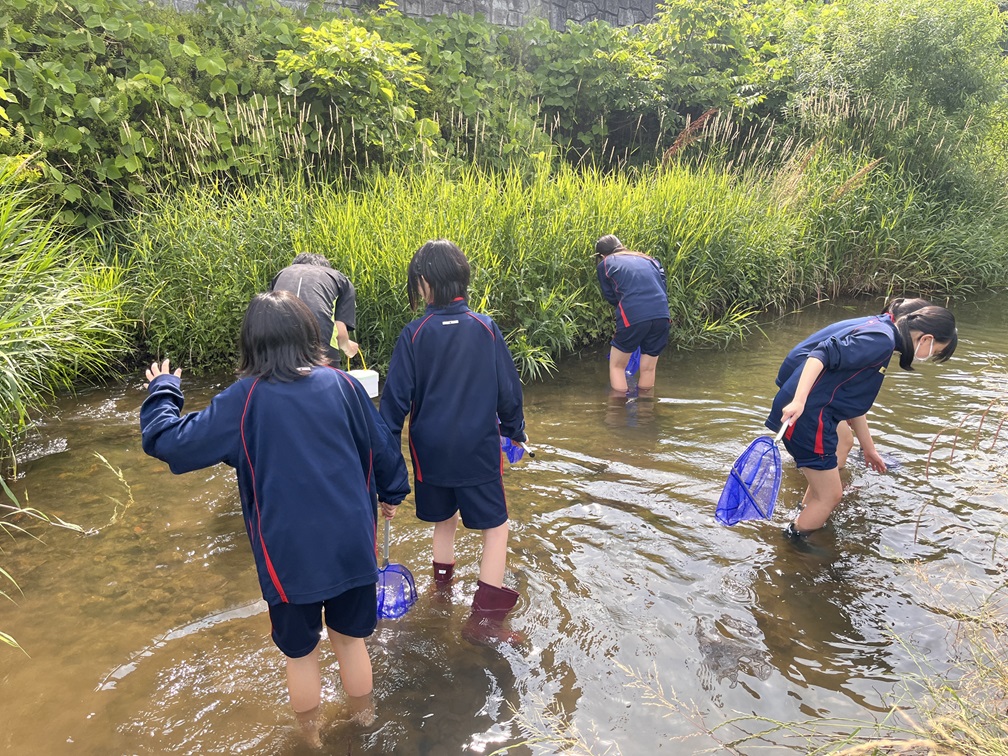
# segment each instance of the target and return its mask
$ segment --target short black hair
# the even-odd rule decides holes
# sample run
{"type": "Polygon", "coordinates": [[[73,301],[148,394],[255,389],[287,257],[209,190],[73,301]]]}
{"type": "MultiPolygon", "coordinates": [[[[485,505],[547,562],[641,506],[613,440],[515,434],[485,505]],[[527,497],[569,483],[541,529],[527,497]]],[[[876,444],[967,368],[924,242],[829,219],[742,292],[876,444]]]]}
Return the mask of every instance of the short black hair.
{"type": "Polygon", "coordinates": [[[313,265],[321,267],[332,268],[331,264],[324,255],[316,253],[300,253],[292,260],[291,265],[296,265],[300,264],[307,265],[313,265]]]}
{"type": "Polygon", "coordinates": [[[415,309],[422,301],[419,285],[422,278],[433,294],[433,304],[439,307],[446,306],[456,299],[467,297],[471,271],[469,263],[464,254],[454,243],[445,239],[429,240],[417,250],[409,264],[407,274],[408,293],[410,306],[415,309]]]}
{"type": "Polygon", "coordinates": [[[244,316],[240,334],[240,360],[238,372],[239,377],[252,376],[279,382],[290,382],[304,376],[305,368],[328,364],[322,347],[318,324],[310,309],[293,293],[281,290],[254,295],[244,316]]]}

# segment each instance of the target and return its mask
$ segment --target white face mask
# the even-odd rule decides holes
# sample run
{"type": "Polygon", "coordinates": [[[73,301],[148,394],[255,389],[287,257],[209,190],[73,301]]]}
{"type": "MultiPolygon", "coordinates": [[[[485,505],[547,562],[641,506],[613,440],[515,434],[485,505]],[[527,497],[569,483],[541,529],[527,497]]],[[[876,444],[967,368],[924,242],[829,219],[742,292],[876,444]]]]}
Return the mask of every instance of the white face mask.
{"type": "Polygon", "coordinates": [[[925,357],[921,358],[918,354],[920,347],[921,342],[925,336],[922,336],[918,343],[916,350],[915,348],[914,359],[917,360],[928,361],[932,357],[934,348],[934,338],[932,335],[930,342],[928,354],[925,357]]]}

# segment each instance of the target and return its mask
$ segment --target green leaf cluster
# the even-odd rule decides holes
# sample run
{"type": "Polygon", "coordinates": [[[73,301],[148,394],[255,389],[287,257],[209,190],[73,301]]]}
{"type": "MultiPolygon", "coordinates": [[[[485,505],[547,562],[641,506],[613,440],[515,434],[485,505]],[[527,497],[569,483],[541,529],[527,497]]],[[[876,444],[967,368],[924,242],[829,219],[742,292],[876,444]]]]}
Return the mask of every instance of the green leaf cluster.
{"type": "Polygon", "coordinates": [[[389,154],[430,134],[432,129],[415,125],[407,91],[425,87],[412,59],[398,47],[377,40],[360,27],[336,22],[305,28],[308,16],[298,15],[273,0],[254,0],[241,4],[208,0],[187,14],[141,0],[90,0],[72,5],[61,0],[16,0],[0,8],[4,39],[0,56],[0,149],[6,156],[29,152],[44,181],[40,184],[67,223],[93,226],[131,212],[144,196],[205,175],[235,180],[286,164],[341,171],[347,163],[368,162],[367,149],[383,145],[389,154]],[[341,70],[327,81],[325,71],[309,70],[332,44],[343,45],[343,58],[330,51],[332,65],[341,70]],[[362,88],[345,88],[340,84],[360,77],[370,78],[362,88]],[[17,151],[6,143],[16,136],[17,151]]]}
{"type": "Polygon", "coordinates": [[[789,92],[789,107],[796,132],[816,139],[826,133],[843,138],[909,174],[921,177],[951,193],[961,193],[977,180],[972,163],[975,151],[987,149],[983,143],[1003,125],[1008,63],[1002,48],[1008,41],[1008,14],[990,0],[909,0],[888,4],[875,0],[845,0],[841,3],[810,6],[804,14],[793,18],[786,34],[796,76],[789,92]]]}
{"type": "MultiPolygon", "coordinates": [[[[642,166],[667,153],[684,126],[710,110],[729,110],[747,136],[783,131],[804,142],[838,133],[851,146],[957,189],[971,184],[973,153],[985,152],[987,165],[1000,165],[995,153],[1005,101],[1005,16],[991,0],[884,3],[879,0],[812,1],[673,0],[660,4],[652,22],[622,29],[597,21],[554,30],[540,19],[513,30],[496,27],[479,15],[408,19],[390,3],[372,11],[325,13],[316,2],[297,12],[270,0],[204,0],[187,13],[147,0],[11,0],[0,7],[0,157],[31,154],[49,199],[69,223],[95,225],[131,213],[146,194],[161,193],[207,177],[238,183],[268,174],[354,177],[376,164],[386,167],[433,158],[534,175],[544,163],[567,162],[604,167],[642,166]]],[[[711,146],[729,159],[739,159],[731,139],[711,146]]]]}
{"type": "Polygon", "coordinates": [[[317,120],[318,127],[332,138],[333,131],[338,131],[341,145],[351,142],[361,145],[363,149],[376,152],[378,160],[395,153],[414,136],[425,141],[429,132],[417,127],[413,98],[418,93],[430,91],[424,80],[417,53],[407,44],[384,41],[377,33],[343,19],[333,19],[317,26],[300,29],[298,49],[278,50],[276,61],[278,70],[287,77],[282,83],[285,93],[298,96],[317,120]]]}
{"type": "Polygon", "coordinates": [[[268,94],[277,89],[275,70],[266,75],[257,60],[281,37],[293,38],[292,15],[273,2],[250,3],[259,15],[221,3],[204,4],[191,26],[182,15],[153,3],[134,0],[89,0],[72,4],[57,0],[14,0],[0,8],[0,24],[4,29],[4,44],[0,49],[0,98],[8,103],[0,115],[0,138],[20,128],[53,202],[63,209],[63,220],[92,226],[128,211],[135,201],[148,193],[171,166],[171,147],[186,135],[177,125],[210,119],[210,133],[223,133],[226,114],[220,105],[226,95],[268,94]],[[256,40],[254,56],[240,45],[228,46],[235,39],[256,40]]]}

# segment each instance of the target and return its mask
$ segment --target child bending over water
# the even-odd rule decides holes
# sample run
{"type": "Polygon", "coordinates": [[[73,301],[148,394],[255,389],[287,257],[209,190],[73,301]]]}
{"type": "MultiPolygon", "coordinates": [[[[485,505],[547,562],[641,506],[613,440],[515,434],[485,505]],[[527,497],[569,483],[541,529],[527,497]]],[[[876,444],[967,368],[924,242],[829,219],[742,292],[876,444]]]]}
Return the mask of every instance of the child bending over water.
{"type": "MultiPolygon", "coordinates": [[[[894,319],[890,314],[838,323],[805,340],[788,355],[781,367],[777,381],[779,388],[765,425],[776,433],[784,424],[789,426],[783,437],[784,445],[806,477],[808,485],[799,515],[788,527],[787,533],[793,536],[804,535],[822,527],[842,498],[842,486],[838,466],[838,424],[848,420],[853,422],[860,439],[859,425],[866,431],[865,415],[876,399],[893,353],[900,352],[900,368],[911,371],[914,360],[944,362],[952,356],[958,342],[954,316],[946,308],[932,305],[922,307],[894,319]]],[[[864,450],[869,466],[884,470],[885,466],[872,445],[864,450]]]]}
{"type": "MultiPolygon", "coordinates": [[[[867,417],[863,415],[837,424],[837,456],[839,469],[844,469],[856,436],[862,450],[866,464],[869,468],[879,472],[885,472],[888,467],[876,450],[867,422],[867,417]]],[[[864,316],[838,322],[824,328],[808,337],[792,349],[780,367],[776,382],[780,388],[793,372],[796,366],[804,361],[811,349],[831,336],[878,318],[878,316],[864,316]]],[[[889,301],[880,315],[888,315],[892,320],[932,305],[930,301],[920,298],[897,298],[889,301]]]]}

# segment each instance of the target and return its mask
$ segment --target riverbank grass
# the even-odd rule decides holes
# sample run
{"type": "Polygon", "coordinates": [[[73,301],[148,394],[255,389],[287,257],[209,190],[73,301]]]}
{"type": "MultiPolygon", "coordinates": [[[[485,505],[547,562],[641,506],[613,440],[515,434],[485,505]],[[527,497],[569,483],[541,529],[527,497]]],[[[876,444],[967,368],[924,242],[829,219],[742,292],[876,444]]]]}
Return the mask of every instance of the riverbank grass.
{"type": "Polygon", "coordinates": [[[549,374],[558,358],[588,345],[604,344],[613,329],[611,308],[599,297],[591,251],[598,236],[614,232],[627,246],[656,256],[666,268],[672,324],[671,343],[678,348],[725,346],[752,329],[756,313],[780,311],[809,300],[842,296],[904,294],[960,297],[981,288],[1008,285],[1008,205],[1003,197],[943,202],[882,162],[818,144],[792,148],[791,157],[775,168],[757,162],[743,170],[723,165],[716,159],[672,163],[632,174],[545,167],[532,176],[425,165],[408,170],[372,173],[361,183],[273,179],[228,190],[212,182],[161,198],[131,221],[130,275],[142,303],[143,341],[150,354],[170,356],[198,372],[231,368],[236,357],[236,336],[247,301],[299,252],[320,252],[351,278],[357,290],[357,334],[370,364],[382,369],[403,326],[411,317],[405,292],[405,271],[412,252],[430,238],[447,237],[459,244],[473,265],[469,305],[494,317],[503,329],[525,379],[549,374]]]}

